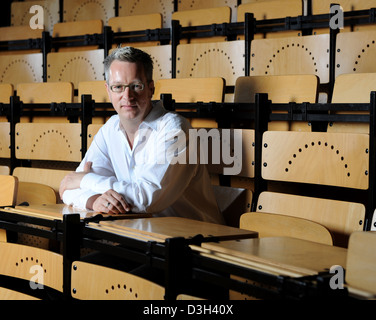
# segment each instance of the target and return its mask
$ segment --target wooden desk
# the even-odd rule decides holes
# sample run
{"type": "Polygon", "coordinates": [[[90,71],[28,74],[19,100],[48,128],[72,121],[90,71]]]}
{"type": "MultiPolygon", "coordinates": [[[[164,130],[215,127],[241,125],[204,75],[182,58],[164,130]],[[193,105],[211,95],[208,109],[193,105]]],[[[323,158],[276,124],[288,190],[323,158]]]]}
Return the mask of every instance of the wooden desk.
{"type": "Polygon", "coordinates": [[[229,240],[238,239],[255,238],[259,235],[257,232],[221,225],[178,217],[157,217],[153,218],[131,219],[126,220],[106,221],[102,221],[99,223],[89,223],[87,228],[92,228],[98,230],[134,238],[139,240],[164,242],[168,238],[179,237],[183,237],[187,239],[193,238],[197,235],[201,235],[204,237],[216,237],[220,240],[229,240]]]}
{"type": "Polygon", "coordinates": [[[98,212],[91,211],[78,209],[74,207],[63,204],[50,204],[46,205],[41,205],[19,206],[14,207],[16,208],[7,207],[0,210],[4,212],[18,214],[23,215],[50,220],[63,220],[63,216],[69,214],[80,214],[80,219],[85,219],[92,218],[98,215],[102,215],[104,218],[123,219],[130,219],[146,217],[150,217],[150,214],[125,214],[113,215],[105,214],[98,212]]]}
{"type": "Polygon", "coordinates": [[[312,275],[316,275],[320,272],[327,271],[334,265],[339,265],[346,269],[347,249],[331,246],[294,238],[282,237],[271,237],[267,238],[248,239],[235,241],[227,241],[219,243],[203,243],[201,247],[192,246],[193,250],[200,251],[202,255],[212,258],[221,260],[269,273],[279,275],[297,277],[312,275]]]}

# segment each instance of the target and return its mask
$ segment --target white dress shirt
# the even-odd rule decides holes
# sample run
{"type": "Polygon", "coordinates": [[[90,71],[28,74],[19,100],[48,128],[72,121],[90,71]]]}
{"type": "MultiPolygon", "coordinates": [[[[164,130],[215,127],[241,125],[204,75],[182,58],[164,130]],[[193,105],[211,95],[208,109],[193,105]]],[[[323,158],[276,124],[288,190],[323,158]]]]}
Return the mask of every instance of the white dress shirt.
{"type": "Polygon", "coordinates": [[[93,161],[92,171],[84,176],[80,185],[80,189],[66,190],[63,195],[63,202],[85,210],[87,201],[90,197],[96,194],[102,194],[111,188],[123,196],[126,202],[132,206],[132,212],[146,212],[151,213],[155,216],[177,216],[215,223],[224,224],[224,219],[218,208],[206,167],[201,164],[188,164],[188,157],[189,135],[190,123],[184,118],[176,113],[165,111],[161,101],[153,103],[153,108],[140,126],[131,149],[117,114],[111,117],[101,128],[96,135],[83,160],[76,171],[83,171],[84,164],[88,161],[93,161]]]}

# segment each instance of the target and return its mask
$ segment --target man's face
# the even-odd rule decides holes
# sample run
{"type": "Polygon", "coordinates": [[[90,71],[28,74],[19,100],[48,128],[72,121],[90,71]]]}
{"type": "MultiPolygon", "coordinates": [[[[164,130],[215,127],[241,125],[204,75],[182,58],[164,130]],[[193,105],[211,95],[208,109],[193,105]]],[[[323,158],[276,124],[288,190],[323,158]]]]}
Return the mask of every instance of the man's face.
{"type": "Polygon", "coordinates": [[[142,66],[135,63],[114,60],[110,66],[108,84],[106,83],[107,92],[115,110],[118,114],[122,123],[129,121],[139,124],[143,121],[150,111],[152,107],[151,100],[154,90],[154,81],[148,82],[142,66]],[[126,85],[125,90],[122,86],[126,85]]]}

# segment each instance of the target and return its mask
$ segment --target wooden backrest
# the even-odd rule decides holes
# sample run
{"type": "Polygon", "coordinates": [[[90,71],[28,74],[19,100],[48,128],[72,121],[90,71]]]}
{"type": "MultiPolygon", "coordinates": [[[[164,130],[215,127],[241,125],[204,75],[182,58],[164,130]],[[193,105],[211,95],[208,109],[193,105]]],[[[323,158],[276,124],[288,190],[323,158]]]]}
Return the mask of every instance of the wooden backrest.
{"type": "Polygon", "coordinates": [[[234,98],[234,102],[242,103],[249,102],[255,103],[255,93],[267,93],[270,100],[274,103],[285,103],[292,102],[301,103],[305,102],[316,103],[318,94],[318,77],[311,74],[302,74],[298,75],[277,75],[240,77],[236,80],[234,98]]]}
{"type": "Polygon", "coordinates": [[[16,177],[9,175],[0,175],[0,206],[14,206],[16,202],[18,186],[18,180],[16,177]]]}
{"type": "Polygon", "coordinates": [[[155,90],[153,99],[158,100],[161,94],[166,93],[172,94],[172,98],[177,102],[223,102],[225,83],[223,78],[218,77],[216,78],[198,78],[160,79],[155,82],[155,90]]]}
{"type": "Polygon", "coordinates": [[[172,74],[172,59],[171,57],[172,49],[171,45],[162,45],[160,46],[154,46],[140,47],[140,49],[148,53],[151,57],[153,61],[154,66],[153,73],[153,80],[156,81],[160,79],[166,79],[171,78],[172,74]]]}
{"type": "MultiPolygon", "coordinates": [[[[42,0],[38,1],[33,1],[32,3],[27,1],[23,2],[17,2],[13,1],[11,4],[11,26],[29,26],[31,20],[36,14],[43,15],[44,19],[43,23],[44,27],[44,30],[48,31],[52,34],[53,27],[55,23],[58,23],[60,19],[59,14],[60,7],[59,4],[59,0],[53,0],[45,1],[42,0]],[[30,12],[30,8],[35,5],[41,6],[43,8],[43,12],[39,12],[41,10],[37,10],[38,12],[30,12]]],[[[42,23],[42,21],[38,21],[38,24],[42,23]]]]}
{"type": "MultiPolygon", "coordinates": [[[[0,41],[5,41],[24,40],[31,39],[42,38],[42,33],[45,29],[32,29],[29,25],[25,26],[18,26],[0,27],[0,41]]],[[[0,51],[0,55],[10,55],[19,54],[40,53],[42,49],[26,49],[21,51],[19,50],[12,50],[0,51]]]]}
{"type": "Polygon", "coordinates": [[[39,168],[25,167],[16,167],[13,171],[13,175],[18,178],[19,182],[23,182],[38,183],[43,184],[49,186],[54,189],[56,194],[58,194],[61,181],[70,171],[66,170],[50,169],[39,168]]]}
{"type": "MultiPolygon", "coordinates": [[[[301,0],[287,0],[281,1],[275,0],[277,1],[263,1],[246,3],[240,4],[237,10],[237,22],[244,22],[245,18],[245,13],[253,13],[255,19],[260,20],[271,19],[275,19],[289,17],[294,17],[299,16],[303,14],[303,6],[301,0]]],[[[267,37],[267,38],[274,37],[272,38],[279,37],[296,36],[300,35],[301,31],[299,30],[295,30],[293,31],[288,31],[270,32],[265,35],[261,34],[256,34],[254,38],[260,38],[267,37]]]]}
{"type": "MultiPolygon", "coordinates": [[[[175,11],[172,15],[172,20],[177,20],[182,27],[194,26],[209,25],[216,23],[216,24],[229,23],[231,22],[231,9],[227,6],[222,7],[204,8],[194,10],[190,10],[182,11],[184,10],[175,11]]],[[[184,43],[211,42],[224,41],[227,37],[221,37],[206,37],[202,38],[182,39],[181,38],[180,43],[184,43]]]]}
{"type": "Polygon", "coordinates": [[[96,0],[89,1],[83,0],[64,0],[64,4],[63,19],[64,22],[75,21],[80,21],[97,19],[102,20],[105,25],[107,25],[109,19],[115,16],[115,0],[106,0],[102,1],[96,0]]]}
{"type": "Polygon", "coordinates": [[[7,83],[12,84],[15,88],[19,83],[32,82],[43,82],[43,60],[42,53],[35,53],[31,54],[4,55],[0,56],[0,83],[7,83]]]}
{"type": "MultiPolygon", "coordinates": [[[[332,103],[370,103],[370,91],[376,91],[376,73],[352,73],[350,74],[340,74],[335,80],[332,98],[332,103]]],[[[328,126],[328,132],[344,132],[369,133],[369,123],[364,123],[331,122],[328,126]]]]}
{"type": "MultiPolygon", "coordinates": [[[[53,28],[53,37],[67,37],[83,35],[90,34],[102,34],[103,30],[103,21],[99,19],[95,20],[75,21],[56,23],[53,28]]],[[[98,46],[81,46],[79,47],[62,47],[57,50],[60,51],[74,51],[89,50],[93,50],[98,49],[98,46]]]]}
{"type": "Polygon", "coordinates": [[[63,102],[68,103],[73,103],[73,86],[71,82],[41,82],[39,83],[21,83],[17,85],[17,94],[20,98],[23,103],[49,103],[54,102],[59,103],[63,102]]]}
{"type": "Polygon", "coordinates": [[[72,264],[72,275],[71,279],[72,297],[76,299],[85,300],[163,300],[164,298],[165,289],[162,287],[154,283],[134,275],[125,272],[80,261],[74,261],[72,264]]]}
{"type": "Polygon", "coordinates": [[[374,58],[376,50],[376,30],[367,30],[369,31],[346,32],[337,34],[336,51],[336,67],[335,74],[337,78],[340,74],[353,73],[371,73],[376,71],[376,68],[374,64],[374,58]]]}
{"type": "Polygon", "coordinates": [[[105,87],[105,80],[100,80],[96,81],[83,81],[79,82],[78,87],[78,101],[81,102],[82,95],[84,94],[88,95],[90,94],[95,102],[100,103],[106,102],[110,102],[110,100],[107,91],[105,87]]]}
{"type": "Polygon", "coordinates": [[[349,235],[353,232],[362,230],[364,225],[365,209],[364,205],[359,203],[332,200],[279,193],[271,192],[262,192],[259,197],[257,204],[257,211],[272,214],[278,214],[306,219],[320,224],[327,228],[331,233],[333,237],[333,243],[338,246],[347,247],[349,235]]]}
{"type": "Polygon", "coordinates": [[[61,292],[63,291],[63,259],[62,255],[46,250],[29,246],[4,242],[0,242],[0,250],[2,257],[0,260],[0,274],[14,278],[23,279],[28,281],[35,280],[40,284],[51,288],[61,292]],[[30,270],[34,270],[32,274],[30,270]]]}
{"type": "Polygon", "coordinates": [[[318,76],[320,83],[329,83],[329,34],[319,35],[266,39],[256,39],[251,42],[251,57],[250,76],[263,75],[277,75],[300,74],[312,74],[318,76]]]}
{"type": "Polygon", "coordinates": [[[10,103],[10,97],[13,96],[14,92],[14,89],[12,84],[6,83],[1,83],[0,86],[0,103],[2,103],[6,104],[10,103]]]}
{"type": "Polygon", "coordinates": [[[9,175],[10,173],[10,168],[9,166],[1,165],[0,168],[0,175],[9,175]]]}
{"type": "Polygon", "coordinates": [[[364,291],[359,295],[364,296],[371,295],[374,300],[376,293],[376,253],[375,249],[376,243],[376,233],[371,231],[369,232],[354,232],[350,237],[347,256],[346,271],[346,282],[349,287],[350,292],[354,290],[364,291]]]}
{"type": "Polygon", "coordinates": [[[229,6],[231,9],[231,20],[232,22],[236,22],[236,14],[238,6],[238,1],[236,0],[179,0],[178,7],[178,11],[194,10],[220,7],[229,6]]]}
{"type": "Polygon", "coordinates": [[[171,17],[174,10],[174,3],[171,1],[149,0],[130,1],[126,0],[119,0],[119,17],[126,16],[141,15],[155,13],[161,13],[163,18],[163,28],[171,28],[171,17]]]}
{"type": "Polygon", "coordinates": [[[57,195],[55,191],[52,187],[39,183],[27,182],[19,181],[18,187],[17,200],[16,202],[18,206],[23,203],[28,203],[29,205],[48,204],[57,204],[57,195]]]}
{"type": "Polygon", "coordinates": [[[71,52],[52,52],[47,55],[47,82],[72,82],[76,90],[80,81],[95,81],[104,79],[104,68],[103,64],[104,56],[104,49],[97,49],[99,50],[94,50],[71,52]]]}
{"type": "Polygon", "coordinates": [[[300,132],[285,132],[269,131],[264,133],[263,138],[262,163],[262,175],[264,179],[326,185],[366,190],[368,189],[368,178],[369,156],[368,151],[369,143],[369,139],[368,135],[362,134],[340,133],[300,132]]]}
{"type": "Polygon", "coordinates": [[[244,76],[245,58],[245,44],[243,40],[231,41],[211,43],[203,43],[181,44],[177,46],[177,60],[176,67],[177,71],[176,78],[189,78],[212,77],[220,77],[224,78],[227,86],[235,85],[236,79],[240,76],[244,76]]]}
{"type": "Polygon", "coordinates": [[[240,216],[240,228],[243,229],[258,231],[260,237],[291,237],[331,245],[333,244],[332,235],[328,229],[320,224],[306,219],[282,215],[257,212],[248,212],[240,216]]]}
{"type": "Polygon", "coordinates": [[[77,162],[81,161],[81,140],[80,136],[81,132],[81,124],[77,123],[16,123],[16,157],[19,159],[42,160],[65,161],[77,162]]]}
{"type": "MultiPolygon", "coordinates": [[[[162,17],[161,13],[152,13],[150,14],[129,16],[115,17],[109,19],[108,26],[110,26],[113,32],[123,32],[138,31],[150,29],[153,30],[162,28],[162,17]]],[[[143,42],[139,42],[133,43],[127,42],[122,45],[124,46],[139,46],[155,46],[161,43],[158,41],[147,41],[143,42]]],[[[115,43],[113,46],[114,47],[118,46],[115,43]]]]}
{"type": "MultiPolygon", "coordinates": [[[[234,98],[234,102],[242,102],[240,103],[250,102],[255,103],[255,93],[267,93],[270,100],[274,103],[283,103],[294,102],[298,103],[307,102],[316,103],[318,98],[318,89],[319,81],[317,75],[308,74],[303,75],[276,75],[240,77],[236,80],[234,98]]],[[[304,122],[273,121],[268,124],[268,130],[312,131],[308,123],[304,122]]]]}
{"type": "Polygon", "coordinates": [[[0,122],[0,157],[3,158],[10,158],[10,147],[11,143],[10,138],[10,123],[8,122],[0,122]]]}

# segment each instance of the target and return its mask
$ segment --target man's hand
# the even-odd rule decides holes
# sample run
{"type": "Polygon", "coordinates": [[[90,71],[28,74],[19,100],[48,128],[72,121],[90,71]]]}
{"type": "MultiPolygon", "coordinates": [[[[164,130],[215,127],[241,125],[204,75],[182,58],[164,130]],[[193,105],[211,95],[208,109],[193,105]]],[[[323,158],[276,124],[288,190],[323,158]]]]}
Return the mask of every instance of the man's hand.
{"type": "Polygon", "coordinates": [[[63,196],[63,193],[67,190],[78,189],[80,186],[81,181],[84,176],[91,171],[92,164],[93,163],[89,161],[85,163],[83,172],[72,172],[65,176],[61,182],[59,190],[60,197],[62,200],[63,196]]]}
{"type": "Polygon", "coordinates": [[[100,212],[111,214],[123,214],[131,210],[131,206],[125,201],[122,195],[111,189],[100,195],[95,195],[88,199],[86,206],[88,209],[100,212]]]}

